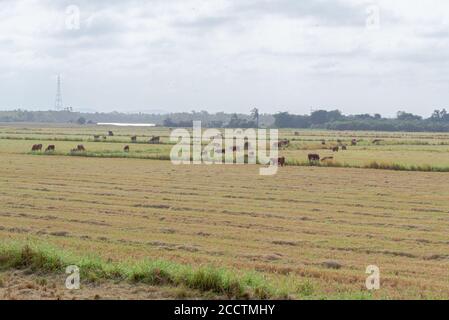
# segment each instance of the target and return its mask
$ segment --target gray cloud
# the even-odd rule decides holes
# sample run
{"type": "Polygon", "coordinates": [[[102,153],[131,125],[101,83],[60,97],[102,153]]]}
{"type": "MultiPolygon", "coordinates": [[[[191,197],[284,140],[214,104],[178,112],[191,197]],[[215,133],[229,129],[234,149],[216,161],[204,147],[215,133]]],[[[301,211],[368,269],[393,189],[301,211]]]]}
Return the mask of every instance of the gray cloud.
{"type": "Polygon", "coordinates": [[[64,101],[76,108],[93,107],[103,111],[112,110],[166,109],[171,111],[188,110],[199,108],[214,111],[241,111],[257,105],[265,112],[284,110],[306,114],[311,108],[339,106],[344,112],[394,112],[397,105],[421,114],[428,114],[434,106],[445,106],[449,96],[445,88],[448,77],[447,58],[449,51],[448,33],[449,3],[443,0],[432,0],[424,7],[419,1],[377,0],[380,17],[380,28],[366,29],[367,9],[373,3],[356,0],[213,0],[178,0],[168,1],[116,0],[106,1],[79,0],[68,1],[3,0],[0,9],[0,85],[0,108],[47,106],[52,107],[56,74],[61,73],[64,80],[64,101]],[[65,27],[67,5],[76,5],[80,11],[80,30],[70,30],[65,27]]]}

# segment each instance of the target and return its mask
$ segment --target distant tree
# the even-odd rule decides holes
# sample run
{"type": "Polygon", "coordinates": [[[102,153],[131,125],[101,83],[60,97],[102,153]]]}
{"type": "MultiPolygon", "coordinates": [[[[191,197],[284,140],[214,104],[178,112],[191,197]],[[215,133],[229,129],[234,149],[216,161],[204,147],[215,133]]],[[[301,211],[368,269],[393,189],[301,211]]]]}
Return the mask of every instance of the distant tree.
{"type": "Polygon", "coordinates": [[[411,114],[413,113],[409,113],[402,111],[398,111],[397,114],[397,118],[398,120],[407,121],[422,120],[422,117],[417,115],[411,114]]]}
{"type": "Polygon", "coordinates": [[[259,110],[257,108],[253,108],[251,111],[251,116],[254,121],[255,121],[257,129],[258,127],[259,129],[259,110]]]}
{"type": "Polygon", "coordinates": [[[86,119],[83,117],[79,117],[76,122],[81,125],[87,124],[86,123],[86,119]]]}

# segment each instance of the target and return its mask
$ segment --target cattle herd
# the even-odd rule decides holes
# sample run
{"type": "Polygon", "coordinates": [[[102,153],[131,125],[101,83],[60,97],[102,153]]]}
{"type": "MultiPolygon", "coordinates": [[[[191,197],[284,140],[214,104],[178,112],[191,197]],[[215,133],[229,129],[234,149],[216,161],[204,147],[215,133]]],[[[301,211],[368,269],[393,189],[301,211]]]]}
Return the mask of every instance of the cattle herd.
{"type": "MultiPolygon", "coordinates": [[[[319,161],[323,162],[332,160],[335,158],[332,156],[328,156],[321,158],[319,154],[314,153],[310,153],[308,156],[308,161],[311,163],[319,162],[319,161]]],[[[337,139],[337,145],[331,146],[330,149],[334,152],[345,151],[348,147],[339,139],[337,139]]],[[[290,145],[290,141],[287,139],[283,139],[272,146],[276,146],[280,149],[286,148],[290,145]]],[[[278,158],[272,158],[271,161],[272,164],[276,164],[283,167],[286,163],[285,157],[280,157],[278,158]]],[[[81,144],[75,148],[71,149],[71,153],[78,153],[86,151],[85,147],[81,144]]],[[[161,143],[159,136],[152,136],[147,143],[152,144],[157,144],[161,143]]],[[[41,144],[34,144],[32,147],[32,152],[42,151],[43,145],[41,144]]],[[[56,151],[55,145],[48,145],[45,151],[47,153],[56,151]]],[[[351,139],[351,146],[356,146],[359,141],[356,139],[351,139]]],[[[239,151],[239,146],[234,146],[229,149],[233,152],[239,151]]],[[[125,145],[122,151],[128,153],[130,149],[129,145],[125,145]]],[[[371,142],[377,145],[384,140],[379,139],[376,139],[371,142]]],[[[131,136],[131,142],[136,144],[137,140],[137,136],[131,136]]],[[[225,153],[226,149],[216,149],[215,152],[218,153],[225,153]]],[[[94,141],[99,141],[101,136],[99,135],[94,135],[94,141]]],[[[108,131],[108,136],[114,136],[114,133],[112,131],[108,131]]],[[[322,139],[321,142],[322,145],[326,145],[326,140],[322,139]]],[[[249,148],[249,144],[247,141],[244,148],[247,149],[249,148]]],[[[299,136],[299,132],[295,132],[295,136],[299,136]]],[[[106,140],[106,136],[103,136],[103,140],[106,140]]]]}

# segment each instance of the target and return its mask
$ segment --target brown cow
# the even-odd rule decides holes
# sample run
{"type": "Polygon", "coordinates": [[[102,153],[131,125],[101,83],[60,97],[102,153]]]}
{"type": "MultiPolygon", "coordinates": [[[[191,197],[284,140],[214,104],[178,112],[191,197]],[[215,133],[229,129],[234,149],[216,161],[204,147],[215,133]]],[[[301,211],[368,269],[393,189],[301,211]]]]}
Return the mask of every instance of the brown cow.
{"type": "Polygon", "coordinates": [[[78,151],[82,152],[86,151],[84,146],[82,145],[78,145],[76,149],[78,151]]]}
{"type": "Polygon", "coordinates": [[[356,146],[357,144],[357,140],[356,139],[352,139],[351,144],[352,146],[356,146]]]}
{"type": "Polygon", "coordinates": [[[42,149],[42,144],[34,144],[32,147],[32,151],[41,151],[42,149]]]}
{"type": "Polygon", "coordinates": [[[337,146],[335,147],[333,147],[332,150],[334,152],[338,152],[339,151],[339,147],[337,146]]]}
{"type": "Polygon", "coordinates": [[[341,149],[343,150],[347,150],[347,146],[346,145],[342,145],[341,149]]]}
{"type": "Polygon", "coordinates": [[[129,152],[130,149],[128,145],[127,144],[124,148],[124,152],[129,152]]]}
{"type": "Polygon", "coordinates": [[[46,152],[55,151],[55,145],[48,145],[48,146],[45,151],[46,152]]]}
{"type": "Polygon", "coordinates": [[[272,158],[271,160],[271,164],[276,165],[278,165],[282,167],[285,165],[285,157],[279,157],[277,158],[272,158]]]}
{"type": "Polygon", "coordinates": [[[158,136],[154,136],[150,138],[149,143],[152,144],[159,144],[160,142],[160,137],[158,136]]]}
{"type": "Polygon", "coordinates": [[[310,162],[318,161],[320,160],[320,156],[317,154],[308,154],[309,163],[310,162]]]}
{"type": "Polygon", "coordinates": [[[278,144],[278,148],[288,147],[290,143],[290,141],[286,139],[279,141],[278,144]]]}
{"type": "Polygon", "coordinates": [[[133,143],[137,142],[137,136],[133,136],[132,135],[131,140],[133,143]]]}
{"type": "Polygon", "coordinates": [[[321,142],[322,145],[325,145],[326,143],[325,139],[324,141],[323,139],[321,142]]]}

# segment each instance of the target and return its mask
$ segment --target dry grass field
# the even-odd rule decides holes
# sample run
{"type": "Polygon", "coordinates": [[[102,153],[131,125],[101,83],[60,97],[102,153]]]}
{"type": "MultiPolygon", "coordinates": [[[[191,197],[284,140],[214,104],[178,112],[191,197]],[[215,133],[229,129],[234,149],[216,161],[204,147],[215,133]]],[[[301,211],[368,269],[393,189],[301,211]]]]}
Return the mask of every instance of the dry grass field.
{"type": "MultiPolygon", "coordinates": [[[[115,136],[100,142],[89,141],[93,134],[103,134],[108,128],[94,127],[31,126],[9,125],[0,127],[0,237],[3,246],[0,263],[6,270],[9,246],[32,245],[36,247],[49,246],[60,252],[80,257],[98,258],[106,264],[137,264],[141,261],[158,261],[170,263],[167,269],[179,274],[179,266],[188,266],[193,270],[206,267],[235,275],[246,286],[253,289],[254,297],[310,299],[335,299],[449,298],[449,173],[322,167],[285,166],[274,176],[260,176],[257,165],[234,166],[224,165],[188,165],[176,166],[167,161],[120,157],[108,157],[108,152],[121,153],[124,143],[129,144],[129,136],[136,134],[147,137],[159,134],[167,142],[168,129],[113,128],[115,136]],[[369,292],[365,287],[367,265],[378,265],[381,273],[381,289],[369,292]],[[99,154],[106,152],[106,157],[73,157],[64,155],[79,142],[99,154]],[[30,148],[33,143],[55,144],[58,153],[51,156],[30,154],[30,148]],[[261,286],[268,288],[263,295],[260,291],[261,286]]],[[[342,133],[307,131],[295,136],[293,130],[284,130],[281,135],[292,140],[291,146],[281,152],[289,159],[301,159],[311,150],[330,153],[318,146],[323,138],[330,144],[339,139],[363,139],[360,144],[334,156],[340,161],[355,163],[374,160],[415,165],[449,166],[449,134],[342,133]],[[385,140],[379,146],[369,142],[376,138],[385,140]]],[[[131,153],[160,155],[169,154],[170,144],[152,145],[141,143],[131,145],[131,153]]],[[[213,286],[192,285],[190,281],[176,279],[176,287],[184,286],[188,296],[198,288],[204,297],[213,286]]],[[[0,281],[0,287],[7,285],[8,281],[0,281]]],[[[132,292],[123,296],[133,297],[132,292]]]]}

